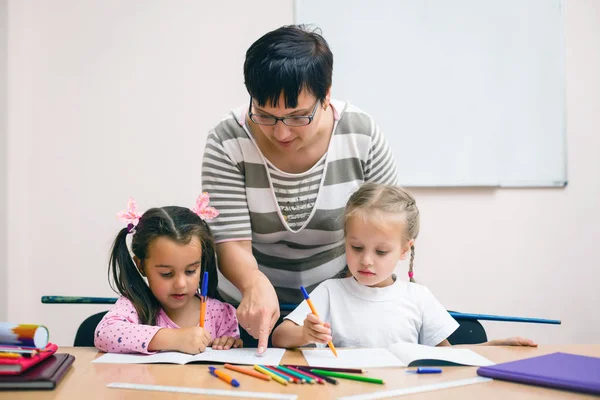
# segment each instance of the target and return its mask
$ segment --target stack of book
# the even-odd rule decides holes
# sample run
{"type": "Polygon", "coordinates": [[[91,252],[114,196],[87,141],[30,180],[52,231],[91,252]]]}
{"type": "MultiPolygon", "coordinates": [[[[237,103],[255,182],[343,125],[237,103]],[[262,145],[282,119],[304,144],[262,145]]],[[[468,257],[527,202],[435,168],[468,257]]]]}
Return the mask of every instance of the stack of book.
{"type": "Polygon", "coordinates": [[[49,335],[46,327],[38,325],[15,324],[0,322],[0,390],[33,389],[54,389],[70,367],[74,360],[74,356],[67,354],[56,354],[58,346],[49,342],[49,335]]]}

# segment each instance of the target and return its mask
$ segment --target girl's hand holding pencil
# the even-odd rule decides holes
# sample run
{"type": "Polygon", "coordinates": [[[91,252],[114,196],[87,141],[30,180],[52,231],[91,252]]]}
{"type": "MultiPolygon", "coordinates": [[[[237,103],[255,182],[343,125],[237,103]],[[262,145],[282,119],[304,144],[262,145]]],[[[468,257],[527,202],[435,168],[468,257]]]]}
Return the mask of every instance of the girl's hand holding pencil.
{"type": "Polygon", "coordinates": [[[319,319],[316,315],[311,313],[307,315],[303,325],[303,334],[304,340],[308,343],[315,343],[326,344],[332,340],[331,331],[331,327],[329,323],[325,323],[319,319]]]}
{"type": "Polygon", "coordinates": [[[180,346],[179,351],[191,354],[195,354],[204,352],[205,350],[213,340],[207,330],[203,328],[199,327],[192,327],[188,328],[182,328],[178,329],[179,333],[180,333],[179,338],[180,346]]]}
{"type": "MultiPolygon", "coordinates": [[[[317,311],[314,306],[307,291],[306,290],[302,285],[300,288],[304,298],[312,312],[312,314],[319,319],[317,311]]],[[[327,344],[332,352],[335,356],[336,357],[338,357],[338,355],[335,347],[331,339],[327,342],[327,344]]],[[[325,327],[330,330],[329,331],[331,334],[330,329],[330,325],[329,327],[325,327]]]]}

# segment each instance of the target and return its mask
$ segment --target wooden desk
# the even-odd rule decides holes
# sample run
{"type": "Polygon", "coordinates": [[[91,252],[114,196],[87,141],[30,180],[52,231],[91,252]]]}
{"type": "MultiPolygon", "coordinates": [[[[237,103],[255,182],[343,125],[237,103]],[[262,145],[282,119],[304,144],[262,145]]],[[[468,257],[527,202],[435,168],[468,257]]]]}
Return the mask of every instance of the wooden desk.
{"type": "MultiPolygon", "coordinates": [[[[197,395],[114,389],[105,388],[107,383],[116,382],[236,390],[209,374],[206,365],[200,364],[179,365],[151,364],[140,365],[110,364],[91,364],[92,360],[99,354],[96,349],[63,347],[59,351],[73,354],[76,358],[74,365],[54,391],[44,391],[0,392],[0,399],[18,400],[23,399],[139,399],[199,399],[197,395]]],[[[319,400],[336,398],[340,396],[388,390],[467,378],[476,377],[476,367],[445,367],[441,375],[420,375],[406,374],[402,368],[370,369],[367,375],[384,379],[387,384],[379,385],[340,380],[340,385],[291,384],[286,387],[274,382],[266,382],[231,371],[227,371],[241,382],[240,390],[297,394],[299,399],[319,400]]],[[[452,399],[580,399],[596,397],[544,388],[499,381],[406,396],[401,399],[452,399]]],[[[549,345],[536,348],[465,346],[497,363],[532,357],[559,351],[600,357],[600,345],[549,345]]],[[[307,364],[299,351],[287,351],[281,364],[307,364]]],[[[216,400],[223,400],[227,397],[209,397],[216,400]]]]}

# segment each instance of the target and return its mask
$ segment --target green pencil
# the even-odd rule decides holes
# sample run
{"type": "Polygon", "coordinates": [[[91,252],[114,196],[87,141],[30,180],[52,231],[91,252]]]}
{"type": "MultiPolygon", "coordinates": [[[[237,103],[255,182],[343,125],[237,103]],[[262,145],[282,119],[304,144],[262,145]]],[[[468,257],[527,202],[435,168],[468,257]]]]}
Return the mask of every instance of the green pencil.
{"type": "Polygon", "coordinates": [[[384,381],[380,379],[374,378],[365,377],[360,375],[353,375],[342,373],[330,371],[321,370],[317,369],[311,369],[311,371],[321,375],[346,379],[379,384],[384,384],[384,381]]]}

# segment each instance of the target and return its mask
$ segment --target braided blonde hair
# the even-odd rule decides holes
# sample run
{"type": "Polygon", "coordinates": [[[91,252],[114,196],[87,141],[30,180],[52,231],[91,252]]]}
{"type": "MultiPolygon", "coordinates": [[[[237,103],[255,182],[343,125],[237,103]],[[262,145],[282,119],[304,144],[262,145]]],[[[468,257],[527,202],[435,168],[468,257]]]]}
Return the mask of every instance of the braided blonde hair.
{"type": "Polygon", "coordinates": [[[344,228],[350,218],[359,215],[363,218],[371,219],[378,214],[383,218],[391,216],[403,217],[406,229],[403,233],[403,239],[408,242],[412,240],[408,274],[411,282],[415,282],[413,271],[413,266],[415,253],[414,240],[418,237],[420,226],[420,214],[414,198],[409,192],[398,186],[373,183],[365,183],[355,192],[351,196],[346,205],[344,215],[344,228]]]}

